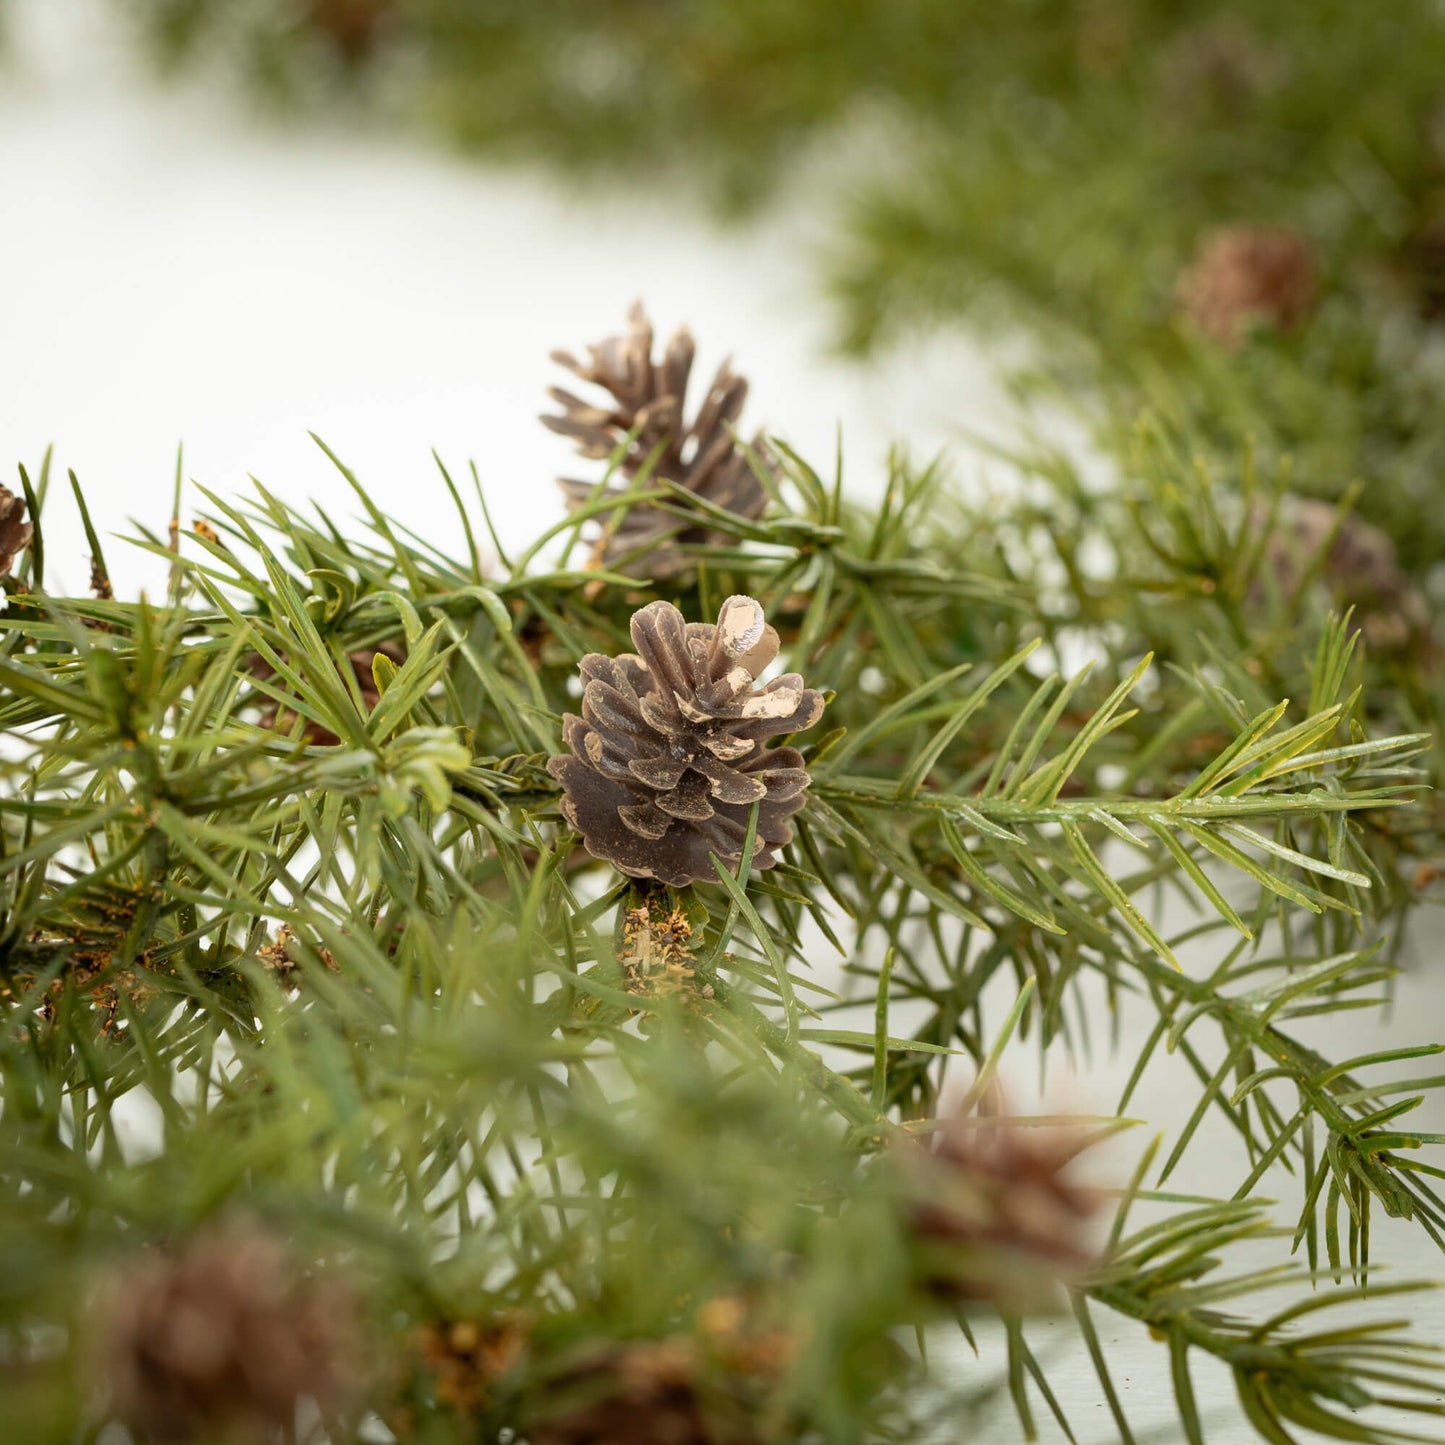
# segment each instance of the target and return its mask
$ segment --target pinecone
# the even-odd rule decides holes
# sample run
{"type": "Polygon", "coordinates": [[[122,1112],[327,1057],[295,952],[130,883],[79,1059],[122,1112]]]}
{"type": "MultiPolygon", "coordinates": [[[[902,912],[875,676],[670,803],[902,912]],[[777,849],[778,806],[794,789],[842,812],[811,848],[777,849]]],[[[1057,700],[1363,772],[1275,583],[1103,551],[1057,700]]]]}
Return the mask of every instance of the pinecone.
{"type": "Polygon", "coordinates": [[[1285,228],[1235,226],[1216,231],[1206,239],[1194,264],[1181,277],[1178,292],[1181,309],[1202,333],[1227,351],[1240,349],[1252,328],[1262,325],[1286,332],[1299,328],[1314,306],[1317,289],[1315,265],[1308,243],[1295,231],[1285,228]]]}
{"type": "Polygon", "coordinates": [[[676,886],[716,877],[709,851],[731,868],[739,863],[751,806],[760,803],[753,869],[769,869],[793,834],[787,819],[800,808],[809,779],[800,753],[792,747],[767,748],[766,739],[810,728],[822,715],[824,700],[796,674],[785,674],[755,690],[755,678],[776,656],[780,642],[756,600],[734,595],[723,604],[716,625],[685,622],[677,608],[659,600],[634,613],[630,631],[638,654],[584,656],[582,716],[565,715],[562,735],[572,756],[553,757],[548,770],[564,787],[563,812],[591,853],[632,876],[676,886]]]}
{"type": "Polygon", "coordinates": [[[953,1301],[984,1300],[1012,1308],[1045,1307],[1054,1302],[1059,1283],[1075,1274],[1093,1259],[1083,1231],[1098,1202],[1096,1195],[1060,1177],[1077,1148],[1063,1131],[1024,1128],[1001,1117],[976,1120],[955,1119],[939,1133],[931,1153],[913,1147],[903,1158],[910,1227],[921,1254],[920,1282],[930,1294],[953,1301]]]}
{"type": "Polygon", "coordinates": [[[1278,53],[1268,48],[1253,29],[1234,16],[1216,17],[1184,29],[1161,52],[1157,69],[1159,107],[1167,119],[1186,125],[1228,122],[1244,117],[1261,100],[1284,84],[1288,68],[1278,53]]]}
{"type": "Polygon", "coordinates": [[[697,1380],[698,1368],[693,1350],[685,1341],[663,1340],[599,1346],[582,1356],[568,1373],[549,1387],[545,1404],[525,1433],[533,1445],[743,1445],[759,1437],[733,1423],[725,1424],[704,1412],[697,1380]]]}
{"type": "Polygon", "coordinates": [[[326,1410],[341,1404],[355,1371],[357,1346],[350,1332],[355,1306],[336,1284],[304,1279],[285,1249],[276,1240],[247,1226],[211,1230],[172,1254],[159,1253],[110,1282],[92,1316],[92,1352],[109,1386],[108,1413],[144,1442],[270,1442],[292,1428],[298,1400],[309,1397],[326,1410]]]}
{"type": "MultiPolygon", "coordinates": [[[[749,384],[724,361],[690,425],[683,420],[695,344],[685,327],[673,334],[660,361],[652,359],[653,330],[639,301],[629,311],[629,332],[588,347],[590,362],[582,363],[566,352],[553,352],[553,359],[583,380],[610,392],[611,404],[595,405],[561,388],[549,388],[549,396],[563,408],[562,414],[541,417],[547,428],[573,439],[582,457],[607,460],[637,427],[617,470],[625,486],[607,486],[602,495],[615,496],[634,486],[657,452],[647,478],[674,482],[710,503],[745,518],[757,518],[766,506],[767,494],[730,430],[743,408],[749,384]]],[[[593,564],[658,578],[673,575],[689,565],[682,547],[724,544],[732,540],[703,520],[693,523],[644,502],[608,514],[593,554],[593,564]]],[[[598,488],[591,482],[559,479],[571,511],[593,498],[598,488]]],[[[759,462],[768,465],[768,456],[760,434],[752,445],[759,462]]],[[[660,496],[671,497],[660,485],[655,488],[660,496]]]]}
{"type": "Polygon", "coordinates": [[[15,495],[7,488],[0,486],[0,578],[8,577],[16,557],[30,542],[33,535],[33,524],[24,520],[26,505],[24,498],[15,495]]]}
{"type": "Polygon", "coordinates": [[[1134,41],[1127,12],[1116,0],[1086,0],[1081,8],[1075,42],[1077,59],[1082,70],[1094,76],[1107,77],[1117,74],[1128,61],[1134,41]]]}
{"type": "Polygon", "coordinates": [[[1401,280],[1413,295],[1424,319],[1437,323],[1445,319],[1445,190],[1435,193],[1421,210],[1415,223],[1398,253],[1395,269],[1401,280]]]}
{"type": "Polygon", "coordinates": [[[326,36],[346,63],[354,65],[366,59],[375,49],[379,32],[390,16],[393,0],[311,0],[309,8],[311,23],[326,36]]]}
{"type": "MultiPolygon", "coordinates": [[[[1264,560],[1273,572],[1275,584],[1284,596],[1292,596],[1299,588],[1304,575],[1334,533],[1321,568],[1321,577],[1342,604],[1356,608],[1358,624],[1370,646],[1394,652],[1428,636],[1431,630],[1430,608],[1424,594],[1402,571],[1393,542],[1387,534],[1352,511],[1341,514],[1333,503],[1313,498],[1290,498],[1265,545],[1264,560]]],[[[1250,601],[1262,601],[1262,589],[1257,580],[1249,591],[1250,601]]],[[[1255,510],[1256,526],[1264,526],[1268,514],[1261,506],[1255,510]]]]}

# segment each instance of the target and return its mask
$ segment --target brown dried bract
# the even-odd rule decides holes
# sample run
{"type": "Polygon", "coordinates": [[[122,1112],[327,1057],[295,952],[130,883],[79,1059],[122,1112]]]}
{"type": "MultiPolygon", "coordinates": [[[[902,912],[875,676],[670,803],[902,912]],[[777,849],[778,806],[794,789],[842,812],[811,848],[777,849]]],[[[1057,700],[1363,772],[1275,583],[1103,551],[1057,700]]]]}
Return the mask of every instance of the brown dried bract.
{"type": "Polygon", "coordinates": [[[155,960],[149,950],[142,950],[123,968],[117,965],[138,910],[147,895],[144,884],[111,882],[90,887],[72,897],[64,923],[50,923],[31,932],[24,941],[19,973],[28,977],[51,966],[57,953],[65,953],[64,969],[49,985],[36,1010],[37,1017],[48,1022],[55,1018],[57,1006],[67,991],[87,1000],[103,1034],[112,1034],[123,1024],[123,1002],[143,1011],[161,992],[145,975],[170,973],[169,964],[155,960]]]}
{"type": "MultiPolygon", "coordinates": [[[[692,928],[683,908],[673,908],[663,920],[654,920],[646,906],[625,910],[622,922],[622,947],[617,954],[630,992],[655,996],[672,996],[690,994],[694,985],[695,963],[692,948],[692,928]]],[[[711,986],[704,986],[703,995],[711,996],[711,986]]]]}
{"type": "MultiPolygon", "coordinates": [[[[293,985],[299,972],[298,959],[300,952],[299,939],[292,926],[288,923],[279,928],[272,942],[258,948],[256,956],[263,966],[288,986],[293,985]]],[[[339,969],[334,955],[324,946],[312,945],[313,950],[328,970],[335,972],[339,969]]]]}
{"type": "MultiPolygon", "coordinates": [[[[676,500],[661,484],[665,479],[718,508],[751,519],[762,514],[768,495],[733,434],[749,385],[725,362],[719,369],[691,423],[685,420],[686,395],[694,356],[694,342],[685,327],[672,335],[660,360],[652,358],[653,330],[639,301],[629,310],[629,331],[588,348],[588,363],[561,351],[552,358],[581,379],[605,389],[610,400],[597,405],[559,387],[548,390],[563,412],[540,418],[552,430],[573,440],[581,456],[603,462],[626,444],[616,474],[622,485],[559,480],[572,511],[599,496],[614,497],[636,485],[645,472],[652,491],[676,500]]],[[[702,519],[694,523],[642,501],[625,509],[607,512],[593,558],[595,565],[658,577],[674,574],[689,565],[681,546],[725,544],[732,539],[702,519]]],[[[769,460],[760,435],[753,443],[754,456],[765,466],[769,460]]]]}
{"type": "Polygon", "coordinates": [[[426,1370],[430,1374],[438,1403],[464,1416],[475,1416],[487,1405],[494,1383],[520,1363],[526,1352],[530,1325],[516,1316],[483,1323],[470,1320],[440,1321],[424,1324],[419,1333],[419,1351],[426,1370]]]}
{"type": "Polygon", "coordinates": [[[675,887],[716,876],[710,854],[731,868],[739,864],[752,805],[759,805],[752,868],[769,869],[793,834],[788,819],[801,807],[809,779],[800,753],[793,747],[768,748],[766,739],[810,728],[822,715],[824,699],[796,674],[785,674],[757,689],[756,677],[776,656],[780,642],[756,600],[733,596],[723,604],[717,624],[687,623],[672,604],[655,601],[632,616],[631,635],[638,652],[613,658],[591,653],[580,664],[584,687],[581,715],[565,714],[563,736],[571,756],[553,757],[547,767],[564,788],[562,811],[592,853],[634,877],[655,879],[675,887]]]}

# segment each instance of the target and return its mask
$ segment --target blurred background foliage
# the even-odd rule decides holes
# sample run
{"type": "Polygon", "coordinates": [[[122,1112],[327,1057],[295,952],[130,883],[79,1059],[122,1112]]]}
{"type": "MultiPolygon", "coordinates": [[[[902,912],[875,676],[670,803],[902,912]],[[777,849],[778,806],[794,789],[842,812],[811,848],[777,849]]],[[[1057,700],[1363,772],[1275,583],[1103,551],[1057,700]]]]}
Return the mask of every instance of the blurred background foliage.
{"type": "Polygon", "coordinates": [[[269,98],[311,103],[343,95],[489,157],[543,158],[590,184],[676,192],[738,213],[768,202],[817,209],[841,344],[862,351],[944,323],[1026,325],[1034,361],[1071,404],[1091,396],[1090,422],[1118,452],[1118,414],[1146,404],[1175,416],[1191,446],[1236,456],[1245,440],[1292,459],[1294,488],[1333,499],[1362,479],[1364,515],[1385,527],[1417,574],[1438,558],[1443,539],[1433,484],[1445,447],[1435,396],[1444,366],[1437,325],[1445,300],[1445,20],[1429,0],[1400,0],[1379,14],[1337,0],[1226,4],[1167,0],[1007,0],[989,5],[937,0],[760,3],[756,0],[547,0],[118,0],[135,13],[168,63],[194,57],[245,71],[269,98]],[[1264,327],[1222,355],[1219,327],[1190,314],[1188,274],[1221,226],[1280,228],[1299,238],[1310,279],[1288,327],[1264,327]]]}

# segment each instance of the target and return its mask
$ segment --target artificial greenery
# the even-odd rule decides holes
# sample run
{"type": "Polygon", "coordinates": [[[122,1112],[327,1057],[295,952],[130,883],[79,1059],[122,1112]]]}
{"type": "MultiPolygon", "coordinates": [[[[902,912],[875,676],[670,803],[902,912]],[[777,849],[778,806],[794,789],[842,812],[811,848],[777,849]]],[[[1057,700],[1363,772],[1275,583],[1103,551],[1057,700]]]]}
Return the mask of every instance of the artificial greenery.
{"type": "Polygon", "coordinates": [[[1174,503],[1171,523],[1230,559],[1212,590],[1175,547],[1150,551],[1160,608],[1123,609],[1129,588],[1062,584],[1038,540],[954,497],[940,474],[896,468],[879,509],[860,509],[779,443],[756,474],[771,498],[762,517],[739,517],[644,469],[625,490],[607,483],[520,556],[484,561],[485,497],[442,472],[467,547],[450,557],[356,488],[360,526],[293,509],[267,490],[234,504],[206,491],[194,530],[139,529],[169,579],[164,598],[114,600],[94,527],[96,596],[52,598],[43,587],[50,464],[20,482],[35,527],[7,585],[0,677],[4,748],[0,1347],[6,1439],[89,1439],[146,1379],[151,1414],[120,1416],[141,1432],[179,1418],[179,1438],[221,1438],[244,1357],[251,1438],[415,1439],[885,1440],[958,1427],[997,1390],[983,1369],[928,1373],[926,1341],[1002,1314],[1009,1390],[1022,1423],[1078,1413],[1032,1346],[1031,1310],[1067,1301],[1123,1440],[1132,1438],[1097,1322],[1114,1315],[1157,1338],[1186,1439],[1204,1438],[1190,1370],[1201,1355],[1224,1361],[1262,1438],[1404,1439],[1396,1410],[1435,1416],[1445,1365],[1429,1342],[1351,1311],[1359,1298],[1412,1287],[1370,1273],[1370,1224],[1381,1209],[1441,1244],[1434,1143],[1404,1118],[1441,1083],[1411,1066],[1441,1047],[1417,1038],[1362,1058],[1326,1060],[1297,1031],[1298,1020],[1376,999],[1409,910],[1416,861],[1439,845],[1415,764],[1429,739],[1371,712],[1359,635],[1322,592],[1297,590],[1285,630],[1268,550],[1234,545],[1229,507],[1160,449],[1140,475],[1174,503]],[[790,663],[828,699],[822,723],[794,738],[811,779],[792,843],[765,873],[741,862],[680,890],[619,875],[578,845],[549,770],[583,655],[625,653],[632,615],[662,600],[700,621],[738,595],[759,599],[790,663]],[[1017,1055],[1106,1048],[1179,1053],[1199,1078],[1198,1110],[1103,1201],[1105,1234],[1067,1267],[1028,1230],[1025,1199],[1078,1150],[1147,1113],[1132,1087],[1118,1117],[1076,1121],[1068,1145],[923,1152],[933,1128],[1023,1129],[998,1117],[994,1081],[1017,1055]],[[238,1252],[289,1250],[303,1279],[350,1292],[356,1337],[296,1344],[326,1367],[308,1414],[280,1423],[247,1346],[276,1319],[218,1264],[230,1229],[238,1252]],[[713,533],[665,583],[568,562],[588,530],[641,505],[713,533]],[[153,1302],[200,1293],[231,1323],[204,1375],[185,1351],[156,1363],[153,1302]],[[1229,1118],[1243,1149],[1217,1200],[1169,1192],[1169,1178],[1211,1109],[1229,1118]],[[1104,1040],[1100,1004],[1129,996],[1158,1017],[1147,1037],[1104,1040]],[[1056,1282],[1024,1300],[987,1272],[1001,1247],[1056,1282]],[[1096,664],[1062,678],[1063,627],[1094,635],[1096,664]],[[124,1124],[137,1099],[150,1100],[157,1127],[139,1146],[124,1124]]]}
{"type": "Polygon", "coordinates": [[[1411,1283],[1371,1270],[1371,1227],[1383,1210],[1419,1239],[1407,1273],[1435,1276],[1445,1222],[1438,1143],[1408,1118],[1441,1087],[1429,1038],[1335,1060],[1311,1043],[1311,1017],[1378,1004],[1445,871],[1440,803],[1442,679],[1430,612],[1439,557],[1440,82],[1445,30],[1436,7],[1018,0],[1003,4],[495,3],[454,0],[129,0],[171,57],[229,48],[277,95],[349,90],[486,151],[561,160],[578,175],[690,180],[731,207],[763,201],[815,141],[848,147],[849,211],[829,260],[844,341],[862,352],[944,319],[1029,328],[1033,393],[1083,412],[1094,453],[1025,440],[1006,458],[1022,484],[1006,502],[961,497],[942,471],[896,463],[880,506],[862,509],[783,444],[723,446],[730,485],[712,501],[642,386],[630,353],[592,371],[618,405],[562,404],[593,465],[551,530],[514,558],[490,535],[481,488],[442,472],[467,547],[450,557],[357,487],[362,523],[204,492],[204,517],[138,533],[169,579],[163,599],[114,600],[95,527],[92,596],[50,598],[43,579],[49,462],[1,502],[0,721],[0,1179],[0,1435],[39,1442],[94,1438],[109,1416],[204,1439],[248,1416],[264,1438],[467,1440],[859,1440],[958,1437],[1002,1387],[1027,1434],[1042,1413],[1080,1430],[1082,1405],[1052,1382],[1034,1312],[1063,1305],[1122,1440],[1135,1439],[1100,1322],[1148,1331],[1189,1442],[1206,1438],[1192,1370],[1222,1360],[1261,1440],[1432,1438],[1445,1368],[1432,1343],[1363,1310],[1411,1283]],[[618,874],[583,845],[554,776],[584,657],[626,654],[633,617],[663,603],[701,625],[739,596],[761,603],[787,666],[827,700],[821,721],[790,739],[811,779],[774,867],[750,867],[758,816],[732,862],[680,889],[618,874]],[[1199,1082],[1191,1116],[1101,1202],[1102,1237],[1045,1239],[1029,1223],[1088,1212],[1060,1165],[1149,1113],[1145,1068],[1169,1050],[1199,1082]],[[319,1380],[299,1417],[285,1370],[234,1393],[278,1310],[227,1279],[226,1257],[283,1258],[357,1327],[296,1340],[319,1380]],[[1001,1114],[994,1082],[1023,1063],[1104,1050],[1136,1061],[1116,1116],[1077,1121],[1064,1140],[1001,1114]],[[193,1295],[231,1300],[208,1365],[135,1343],[193,1295]],[[1211,1112],[1239,1139],[1238,1161],[1207,1200],[1170,1187],[1211,1112]],[[1006,1371],[928,1362],[956,1331],[1003,1340],[1006,1371]],[[1247,275],[1261,233],[1294,275],[1247,275]],[[126,1122],[142,1102],[158,1122],[138,1145],[126,1122]]]}

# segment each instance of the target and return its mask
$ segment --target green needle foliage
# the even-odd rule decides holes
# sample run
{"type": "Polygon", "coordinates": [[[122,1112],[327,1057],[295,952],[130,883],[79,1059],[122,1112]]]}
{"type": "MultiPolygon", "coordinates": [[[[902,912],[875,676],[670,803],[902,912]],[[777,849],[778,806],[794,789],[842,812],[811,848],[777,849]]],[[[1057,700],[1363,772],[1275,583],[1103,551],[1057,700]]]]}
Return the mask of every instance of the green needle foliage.
{"type": "Polygon", "coordinates": [[[1356,8],[1330,5],[1107,6],[1116,43],[1108,53],[1078,55],[1069,74],[1035,65],[999,77],[989,98],[919,147],[917,164],[860,199],[830,275],[848,343],[861,349],[942,319],[1025,325],[1043,338],[1041,373],[1048,395],[1080,398],[1108,456],[1128,469],[1133,419],[1143,404],[1164,417],[1178,444],[1220,469],[1222,484],[1238,489],[1238,458],[1248,445],[1267,468],[1288,459],[1292,489],[1337,501],[1360,486],[1356,507],[1393,540],[1406,573],[1424,579],[1445,547],[1435,500],[1443,437],[1431,397],[1437,386],[1445,159],[1438,120],[1445,27],[1435,6],[1404,3],[1376,22],[1356,8]],[[1230,342],[1219,333],[1242,288],[1284,286],[1278,278],[1243,279],[1249,263],[1220,253],[1221,230],[1269,227],[1301,246],[1288,324],[1271,325],[1280,297],[1266,296],[1230,342]]]}
{"type": "MultiPolygon", "coordinates": [[[[442,473],[468,545],[456,558],[390,520],[357,484],[361,525],[295,510],[263,490],[245,504],[213,496],[194,537],[140,531],[170,578],[164,600],[115,601],[91,519],[93,597],[47,594],[43,524],[18,552],[0,644],[0,1432],[36,1442],[90,1439],[127,1404],[136,1338],[158,1330],[137,1270],[226,1230],[264,1229],[294,1252],[300,1281],[345,1280],[359,1337],[308,1342],[347,1368],[268,1438],[466,1440],[898,1440],[959,1432],[996,1388],[974,1368],[930,1372],[925,1345],[1000,1315],[1007,1390],[1026,1436],[1047,1413],[1072,1437],[1082,1408],[1052,1384],[1023,1302],[976,1284],[1000,1245],[1041,1252],[1020,1223],[947,1213],[940,1175],[915,1176],[919,1142],[953,1126],[955,1080],[986,1137],[996,1076],[1029,1061],[1113,1051],[1133,1060],[1116,1118],[1090,1121],[1097,1139],[1146,1109],[1145,1069],[1171,1051],[1199,1082],[1184,1128],[1147,1148],[1090,1266],[1057,1274],[1121,1440],[1135,1439],[1098,1322],[1137,1322],[1157,1341],[1186,1441],[1207,1438],[1194,1372],[1222,1362],[1259,1439],[1428,1440],[1445,1379],[1436,1348],[1364,1306],[1414,1286],[1380,1280],[1370,1241],[1382,1210],[1418,1239],[1424,1274],[1445,1240],[1439,1137],[1410,1126],[1444,1083],[1429,1039],[1329,1059],[1311,1042],[1310,1019],[1387,999],[1402,942],[1442,880],[1442,675],[1429,612],[1445,538],[1437,505],[1445,29],[1437,5],[1050,0],[527,4],[420,0],[127,0],[172,57],[228,48],[276,95],[344,85],[488,153],[546,155],[582,173],[691,177],[732,208],[761,200],[815,137],[850,139],[850,214],[830,266],[845,342],[862,351],[943,319],[1029,327],[1042,344],[1025,384],[1084,413],[1098,456],[1019,446],[1013,499],[980,504],[898,461],[881,506],[862,510],[783,447],[765,515],[743,520],[666,481],[598,494],[516,558],[484,566],[485,498],[442,473]],[[761,601],[792,667],[830,699],[821,724],[796,738],[813,781],[782,862],[669,891],[621,878],[578,846],[549,773],[584,654],[625,652],[632,612],[659,598],[706,622],[736,593],[761,601]],[[660,584],[638,556],[614,573],[572,565],[588,526],[642,504],[721,538],[660,584]],[[1167,1191],[1213,1113],[1240,1142],[1212,1200],[1167,1191]],[[1259,227],[1294,271],[1257,268],[1259,227]],[[936,1259],[940,1219],[964,1258],[936,1259]]],[[[1034,1200],[1047,1156],[971,1150],[953,1168],[969,1187],[1004,1169],[1004,1199],[1034,1200]]],[[[19,486],[36,520],[50,491],[49,464],[19,486]]]]}
{"type": "MultiPolygon", "coordinates": [[[[1445,1363],[1409,1326],[1358,1312],[1363,1299],[1407,1290],[1371,1272],[1370,1225],[1380,1212],[1409,1221],[1427,1261],[1445,1240],[1436,1135],[1410,1131],[1408,1115],[1445,1082],[1415,1069],[1441,1046],[1420,1040],[1356,1059],[1325,1059],[1298,1029],[1311,1016],[1379,1003],[1414,890],[1409,873],[1440,844],[1418,765],[1431,739],[1373,696],[1358,634],[1324,594],[1301,593],[1287,637],[1270,624],[1280,597],[1239,575],[1201,596],[1193,563],[1164,546],[1149,555],[1162,607],[1137,602],[1126,562],[1114,587],[1056,566],[1070,520],[972,514],[934,471],[896,467],[880,507],[863,510],[780,445],[766,514],[748,521],[674,488],[600,491],[519,557],[484,566],[485,497],[442,472],[467,548],[453,557],[391,519],[354,478],[360,524],[295,509],[262,487],[244,503],[208,494],[194,532],[138,530],[168,579],[163,599],[114,600],[96,540],[96,596],[57,598],[43,588],[50,463],[20,481],[37,526],[7,586],[0,650],[0,1418],[8,1440],[92,1440],[109,1417],[165,1439],[136,1403],[180,1419],[179,1439],[219,1439],[235,1400],[164,1343],[182,1291],[201,1291],[247,1365],[254,1439],[407,1440],[906,1440],[971,1419],[995,1388],[977,1366],[930,1373],[926,1341],[1001,1316],[1008,1388],[1023,1428],[1080,1415],[1029,1342],[1038,1301],[977,1283],[1000,1247],[1056,1276],[1121,1437],[1133,1439],[1097,1320],[1135,1321],[1157,1339],[1186,1440],[1205,1438],[1192,1371],[1222,1361],[1261,1439],[1415,1440],[1439,1406],[1445,1363]],[[584,654],[625,652],[630,615],[659,597],[702,620],[739,592],[762,602],[791,666],[830,699],[821,724],[796,738],[813,781],[782,862],[674,890],[620,877],[577,845],[548,770],[584,654]],[[1200,1083],[1188,1125],[1115,1190],[1107,1241],[1067,1271],[1028,1230],[1026,1207],[1060,1165],[1048,1145],[981,1148],[990,1129],[1048,1136],[993,1113],[994,1083],[1023,1057],[1084,1057],[1101,1046],[1138,1053],[1119,1118],[1090,1120],[1069,1154],[1128,1125],[1142,1071],[1162,1046],[1182,1056],[1200,1083]],[[663,584],[566,562],[590,522],[644,504],[724,533],[663,584]],[[299,1340],[214,1261],[259,1230],[294,1254],[297,1290],[344,1287],[353,1302],[299,1340]],[[1211,1110],[1227,1118],[1242,1146],[1219,1200],[1162,1192],[1211,1110]],[[993,1222],[949,1213],[946,1179],[1002,1182],[993,1222]],[[277,1333],[339,1383],[293,1385],[255,1342],[277,1333]],[[943,1126],[977,1131],[953,1157],[920,1147],[943,1126]],[[1156,1018],[1144,1037],[1116,1035],[1125,1002],[1156,1018]],[[1093,666],[1065,668],[1065,634],[1092,639],[1093,666]],[[1258,1191],[1288,1171],[1278,1225],[1258,1191]]],[[[1209,490],[1156,452],[1153,475],[1209,515],[1209,490]]]]}

